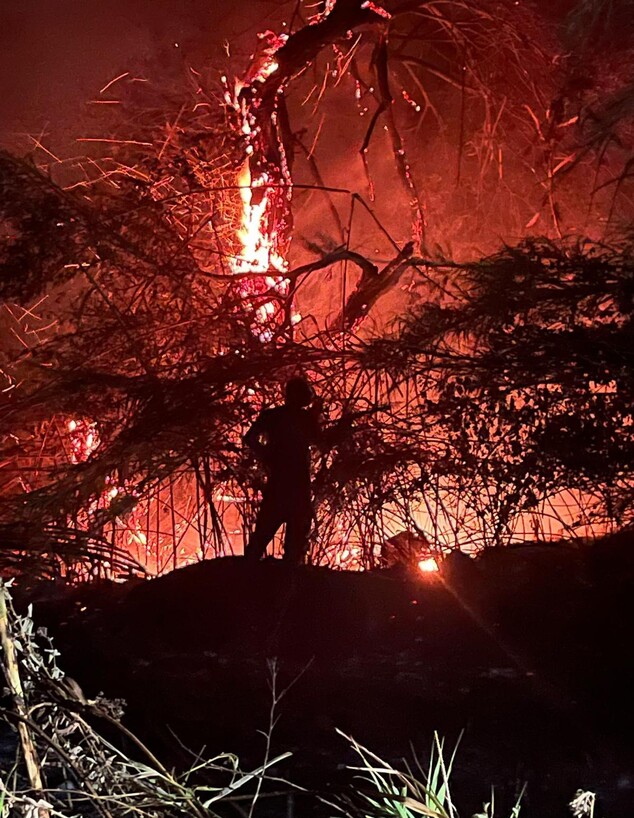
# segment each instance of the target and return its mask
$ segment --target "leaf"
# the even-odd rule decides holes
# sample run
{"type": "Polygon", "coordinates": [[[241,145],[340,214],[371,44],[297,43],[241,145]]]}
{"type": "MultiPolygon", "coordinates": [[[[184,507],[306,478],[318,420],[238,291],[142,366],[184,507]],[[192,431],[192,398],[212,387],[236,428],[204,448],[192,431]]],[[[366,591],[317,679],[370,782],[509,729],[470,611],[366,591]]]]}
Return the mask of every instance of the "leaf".
{"type": "Polygon", "coordinates": [[[444,818],[444,811],[442,812],[435,810],[410,797],[406,797],[404,801],[405,806],[409,809],[430,818],[444,818]]]}

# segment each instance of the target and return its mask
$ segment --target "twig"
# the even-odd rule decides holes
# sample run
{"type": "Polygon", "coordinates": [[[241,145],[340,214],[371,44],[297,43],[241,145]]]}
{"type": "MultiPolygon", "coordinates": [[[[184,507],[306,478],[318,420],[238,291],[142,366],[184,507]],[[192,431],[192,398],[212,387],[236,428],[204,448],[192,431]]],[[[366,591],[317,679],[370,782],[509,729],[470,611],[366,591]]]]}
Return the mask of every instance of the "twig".
{"type": "MultiPolygon", "coordinates": [[[[0,642],[3,652],[3,669],[15,710],[15,714],[18,719],[18,729],[28,776],[32,788],[37,795],[43,794],[43,784],[40,764],[36,748],[31,735],[32,724],[28,723],[24,691],[22,685],[14,641],[10,632],[8,616],[6,591],[2,579],[0,579],[0,642]]],[[[38,811],[40,818],[49,818],[50,813],[48,809],[40,807],[38,811]]]]}

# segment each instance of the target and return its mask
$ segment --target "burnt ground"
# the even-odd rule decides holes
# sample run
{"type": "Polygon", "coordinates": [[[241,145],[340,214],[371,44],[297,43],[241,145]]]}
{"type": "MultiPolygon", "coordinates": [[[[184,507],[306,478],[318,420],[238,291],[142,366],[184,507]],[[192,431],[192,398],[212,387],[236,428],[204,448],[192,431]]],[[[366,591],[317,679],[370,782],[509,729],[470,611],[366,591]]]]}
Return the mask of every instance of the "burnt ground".
{"type": "MultiPolygon", "coordinates": [[[[492,550],[477,561],[459,557],[445,563],[441,577],[409,576],[396,570],[359,574],[311,567],[293,568],[273,559],[250,565],[241,558],[217,559],[178,570],[157,580],[121,584],[99,583],[64,590],[53,584],[38,585],[22,596],[35,602],[35,623],[48,625],[62,654],[61,664],[90,697],[98,692],[127,700],[126,722],[172,765],[187,764],[186,748],[237,752],[246,768],[262,760],[271,703],[269,663],[274,656],[278,663],[278,690],[301,674],[279,704],[272,751],[292,750],[293,756],[278,772],[320,793],[340,791],[351,777],[343,768],[357,760],[336,727],[395,764],[415,753],[425,760],[436,729],[451,746],[464,729],[453,778],[455,796],[464,817],[478,810],[496,787],[496,816],[508,815],[517,787],[528,782],[522,817],[547,818],[570,815],[567,804],[577,788],[598,791],[600,817],[629,818],[634,814],[633,681],[631,626],[634,603],[634,536],[622,535],[582,548],[538,545],[492,550]]],[[[316,802],[298,796],[304,813],[316,802]]]]}

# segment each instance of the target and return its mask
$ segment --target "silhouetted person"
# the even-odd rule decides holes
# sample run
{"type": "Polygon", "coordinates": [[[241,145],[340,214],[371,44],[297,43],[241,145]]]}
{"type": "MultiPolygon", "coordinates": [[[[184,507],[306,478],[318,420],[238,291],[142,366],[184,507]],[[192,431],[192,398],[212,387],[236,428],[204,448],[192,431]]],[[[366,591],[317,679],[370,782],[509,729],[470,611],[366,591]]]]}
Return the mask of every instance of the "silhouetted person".
{"type": "Polygon", "coordinates": [[[296,564],[302,564],[308,548],[308,539],[313,513],[311,497],[310,468],[310,446],[319,442],[320,432],[318,417],[320,407],[308,382],[296,376],[286,383],[284,405],[262,411],[243,439],[245,444],[249,446],[266,468],[268,477],[254,530],[245,549],[245,556],[256,561],[264,556],[267,547],[282,524],[286,524],[283,553],[284,560],[296,564]],[[312,409],[306,408],[314,401],[312,409]]]}

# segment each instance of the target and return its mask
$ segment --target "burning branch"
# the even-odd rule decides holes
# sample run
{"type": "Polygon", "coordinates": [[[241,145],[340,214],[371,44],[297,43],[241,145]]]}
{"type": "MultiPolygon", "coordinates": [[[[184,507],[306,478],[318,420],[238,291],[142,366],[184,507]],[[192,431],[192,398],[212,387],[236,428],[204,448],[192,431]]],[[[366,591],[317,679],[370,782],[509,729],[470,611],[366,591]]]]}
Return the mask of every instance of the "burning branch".
{"type": "Polygon", "coordinates": [[[404,273],[411,265],[410,260],[414,251],[414,242],[409,242],[392,261],[379,271],[374,265],[367,262],[361,266],[362,274],[354,290],[347,299],[346,303],[342,311],[331,323],[331,329],[343,331],[353,330],[368,314],[380,297],[396,286],[404,273]]]}
{"type": "MultiPolygon", "coordinates": [[[[356,0],[338,0],[319,18],[290,36],[267,33],[260,35],[260,45],[243,80],[237,82],[234,96],[227,95],[227,101],[238,115],[240,128],[245,138],[245,160],[238,176],[243,207],[242,226],[240,231],[241,253],[233,266],[234,272],[252,271],[270,274],[271,268],[283,274],[280,280],[267,281],[267,288],[274,287],[283,297],[289,294],[286,280],[287,256],[292,230],[292,168],[295,139],[290,127],[284,94],[286,87],[324,48],[350,36],[351,31],[368,24],[385,24],[385,14],[375,4],[356,0]]],[[[258,312],[259,323],[264,326],[279,313],[272,301],[263,303],[258,312]]],[[[264,292],[262,284],[252,283],[240,291],[246,298],[264,292]]],[[[273,337],[271,330],[265,330],[261,340],[268,340],[273,337]]]]}

